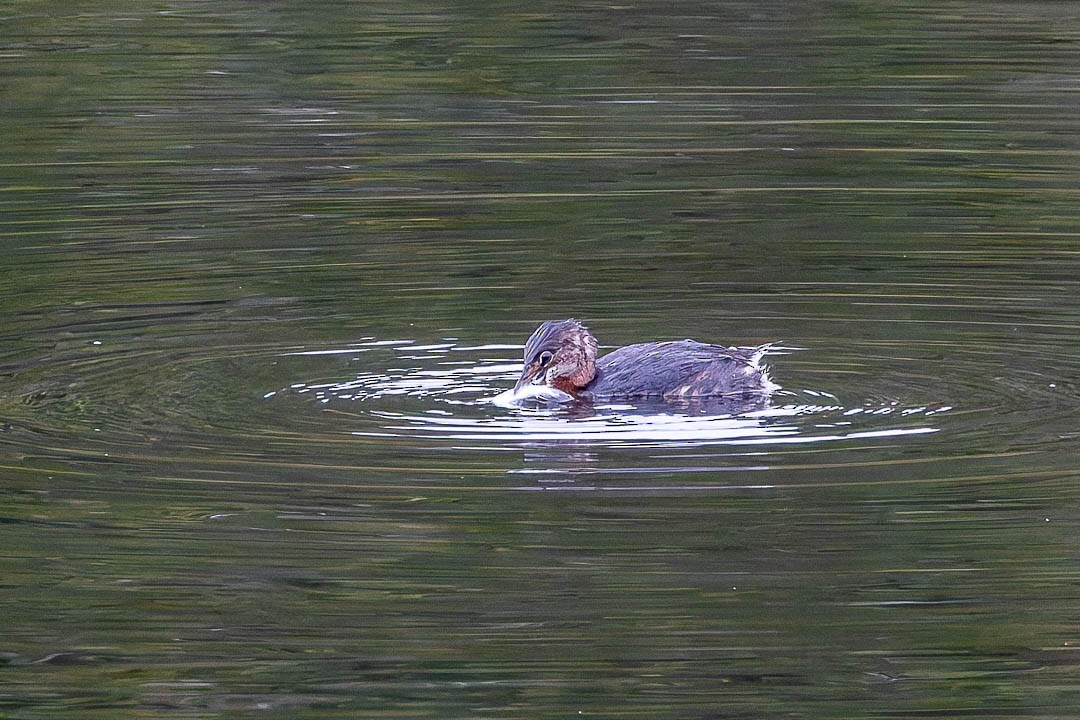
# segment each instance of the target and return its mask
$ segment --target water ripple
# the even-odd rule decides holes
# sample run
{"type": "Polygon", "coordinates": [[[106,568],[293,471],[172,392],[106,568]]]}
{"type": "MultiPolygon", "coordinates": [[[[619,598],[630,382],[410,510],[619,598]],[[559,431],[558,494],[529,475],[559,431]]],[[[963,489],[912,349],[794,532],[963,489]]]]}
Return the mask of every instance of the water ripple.
{"type": "Polygon", "coordinates": [[[361,367],[351,378],[293,383],[286,392],[305,397],[365,426],[349,430],[356,437],[389,437],[469,442],[460,448],[474,449],[478,446],[527,446],[546,443],[599,447],[688,447],[708,445],[784,445],[877,439],[938,432],[932,417],[953,409],[945,403],[906,405],[896,399],[855,406],[845,405],[832,391],[810,389],[778,392],[771,407],[740,409],[706,400],[680,403],[626,402],[590,405],[545,403],[506,406],[493,400],[513,382],[520,371],[519,346],[496,345],[460,346],[452,342],[419,345],[401,341],[369,341],[342,349],[303,351],[292,355],[313,358],[334,354],[356,358],[374,349],[392,350],[393,356],[382,355],[389,367],[361,367]]]}

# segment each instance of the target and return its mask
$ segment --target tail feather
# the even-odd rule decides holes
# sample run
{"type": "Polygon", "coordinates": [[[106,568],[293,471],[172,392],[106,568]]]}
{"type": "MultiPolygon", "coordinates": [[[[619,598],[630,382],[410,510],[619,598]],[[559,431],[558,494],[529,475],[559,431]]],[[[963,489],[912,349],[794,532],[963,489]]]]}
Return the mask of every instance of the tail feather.
{"type": "Polygon", "coordinates": [[[753,350],[748,360],[749,367],[758,372],[761,378],[762,390],[767,393],[771,393],[782,388],[781,386],[772,381],[769,366],[762,361],[774,344],[771,343],[766,344],[746,349],[753,350]]]}

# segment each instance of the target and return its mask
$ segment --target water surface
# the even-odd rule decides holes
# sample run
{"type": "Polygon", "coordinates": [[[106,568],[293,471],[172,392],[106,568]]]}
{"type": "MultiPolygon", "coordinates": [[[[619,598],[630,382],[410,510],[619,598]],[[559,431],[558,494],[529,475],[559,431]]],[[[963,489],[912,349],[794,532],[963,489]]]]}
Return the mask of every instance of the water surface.
{"type": "Polygon", "coordinates": [[[83,3],[77,9],[12,3],[2,22],[0,346],[0,714],[10,718],[235,717],[1068,718],[1078,716],[1077,613],[1080,207],[1077,8],[1071,3],[949,3],[544,5],[385,3],[83,3]],[[523,342],[542,319],[582,318],[605,346],[683,337],[740,345],[776,343],[768,361],[781,388],[766,409],[622,403],[583,408],[490,402],[515,382],[523,342]]]}

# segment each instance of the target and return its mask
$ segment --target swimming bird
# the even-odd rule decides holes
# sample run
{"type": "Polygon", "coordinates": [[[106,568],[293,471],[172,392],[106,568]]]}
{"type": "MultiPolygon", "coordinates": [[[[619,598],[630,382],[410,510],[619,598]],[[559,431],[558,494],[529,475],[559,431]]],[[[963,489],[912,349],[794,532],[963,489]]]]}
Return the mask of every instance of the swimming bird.
{"type": "Polygon", "coordinates": [[[574,319],[543,322],[526,342],[524,353],[524,367],[515,387],[515,394],[532,386],[544,386],[557,389],[579,399],[653,398],[665,400],[703,398],[750,400],[767,397],[777,386],[771,382],[767,368],[760,363],[769,345],[748,348],[728,347],[689,340],[639,343],[621,347],[597,359],[598,342],[583,324],[574,319]]]}

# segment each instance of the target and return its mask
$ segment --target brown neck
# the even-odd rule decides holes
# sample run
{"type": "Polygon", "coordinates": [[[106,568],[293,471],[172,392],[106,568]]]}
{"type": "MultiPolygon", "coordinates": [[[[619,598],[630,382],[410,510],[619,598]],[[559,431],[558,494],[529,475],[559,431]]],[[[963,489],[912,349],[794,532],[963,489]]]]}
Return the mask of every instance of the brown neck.
{"type": "Polygon", "coordinates": [[[587,384],[587,381],[579,385],[574,382],[577,375],[571,376],[555,378],[552,384],[556,389],[569,394],[576,394],[580,388],[587,384]]]}

